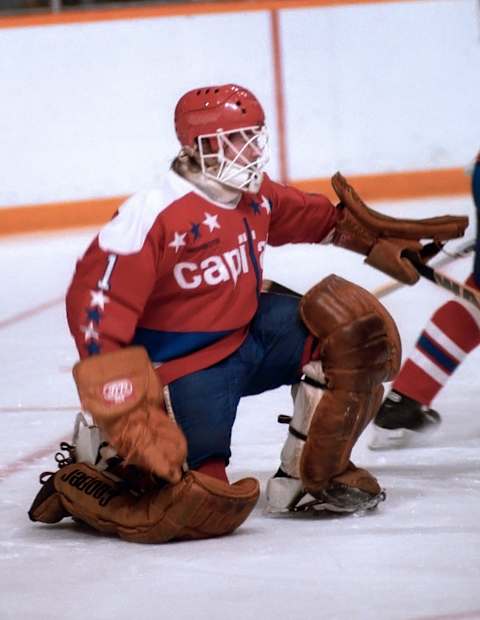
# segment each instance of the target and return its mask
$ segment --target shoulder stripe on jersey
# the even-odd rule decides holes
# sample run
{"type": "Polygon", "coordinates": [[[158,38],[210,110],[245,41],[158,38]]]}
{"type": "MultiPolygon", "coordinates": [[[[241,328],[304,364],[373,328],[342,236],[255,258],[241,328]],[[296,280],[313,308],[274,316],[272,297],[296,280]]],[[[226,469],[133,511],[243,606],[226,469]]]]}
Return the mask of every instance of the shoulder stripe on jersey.
{"type": "Polygon", "coordinates": [[[168,172],[161,187],[135,194],[122,204],[117,215],[103,227],[99,234],[99,245],[103,251],[123,255],[131,254],[141,251],[147,236],[158,216],[173,203],[192,191],[188,183],[179,183],[178,180],[183,181],[172,171],[168,172]]]}

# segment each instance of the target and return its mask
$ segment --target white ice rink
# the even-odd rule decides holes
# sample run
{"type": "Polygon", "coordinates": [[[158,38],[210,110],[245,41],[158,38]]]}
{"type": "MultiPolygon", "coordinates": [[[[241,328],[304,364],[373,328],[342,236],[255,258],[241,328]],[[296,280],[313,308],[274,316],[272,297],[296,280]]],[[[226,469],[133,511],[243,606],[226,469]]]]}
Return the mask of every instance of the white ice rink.
{"type": "MultiPolygon", "coordinates": [[[[470,355],[435,402],[445,421],[440,429],[423,447],[394,452],[370,452],[366,446],[368,428],[353,452],[356,464],[369,467],[387,490],[387,500],[375,511],[364,516],[272,518],[265,515],[263,495],[249,520],[233,535],[219,539],[154,546],[132,544],[92,533],[67,520],[56,526],[32,524],[26,513],[39,487],[38,474],[54,468],[53,454],[60,439],[69,437],[78,403],[70,369],[77,356],[66,325],[62,300],[77,257],[82,253],[95,231],[81,232],[0,239],[0,366],[0,508],[0,619],[5,620],[93,619],[110,620],[251,620],[471,620],[480,618],[480,420],[479,350],[470,355]]],[[[289,390],[285,388],[241,401],[234,433],[230,479],[234,481],[246,475],[256,475],[264,488],[267,479],[276,468],[286,429],[276,423],[277,413],[290,413],[289,390]]],[[[372,290],[387,278],[362,264],[358,255],[329,247],[291,246],[267,251],[265,275],[302,292],[325,275],[333,272],[354,280],[372,290]]],[[[426,319],[450,295],[424,280],[413,288],[404,288],[383,300],[398,322],[407,355],[426,319]]],[[[397,203],[388,213],[416,217],[445,213],[474,213],[469,196],[462,198],[397,203]]],[[[472,258],[465,258],[445,270],[457,279],[467,275],[472,258]]]]}

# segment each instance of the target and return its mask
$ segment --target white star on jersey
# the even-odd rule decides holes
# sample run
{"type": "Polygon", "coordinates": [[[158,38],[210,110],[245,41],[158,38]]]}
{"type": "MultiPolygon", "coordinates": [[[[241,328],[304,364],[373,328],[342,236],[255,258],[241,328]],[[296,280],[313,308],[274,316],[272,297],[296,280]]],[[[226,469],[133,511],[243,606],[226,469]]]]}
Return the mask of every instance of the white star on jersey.
{"type": "Polygon", "coordinates": [[[210,232],[214,232],[212,231],[217,228],[220,229],[220,225],[218,223],[217,218],[218,220],[218,215],[210,215],[209,213],[205,212],[205,218],[202,223],[207,226],[208,226],[210,232]]]}
{"type": "Polygon", "coordinates": [[[182,233],[180,234],[176,232],[174,234],[174,240],[169,243],[168,246],[171,247],[175,248],[175,253],[177,253],[180,248],[181,247],[186,245],[185,238],[187,233],[182,233]]]}
{"type": "Polygon", "coordinates": [[[263,195],[262,198],[261,207],[265,209],[268,215],[269,214],[271,210],[270,203],[267,198],[266,199],[263,195]]]}
{"type": "Polygon", "coordinates": [[[85,335],[85,341],[87,341],[91,339],[96,340],[98,340],[99,336],[99,334],[95,329],[92,321],[86,326],[81,326],[81,331],[83,331],[85,335]]]}
{"type": "Polygon", "coordinates": [[[103,291],[99,290],[97,291],[91,290],[90,292],[91,298],[90,307],[98,306],[103,312],[105,304],[109,302],[109,298],[105,295],[103,291]]]}

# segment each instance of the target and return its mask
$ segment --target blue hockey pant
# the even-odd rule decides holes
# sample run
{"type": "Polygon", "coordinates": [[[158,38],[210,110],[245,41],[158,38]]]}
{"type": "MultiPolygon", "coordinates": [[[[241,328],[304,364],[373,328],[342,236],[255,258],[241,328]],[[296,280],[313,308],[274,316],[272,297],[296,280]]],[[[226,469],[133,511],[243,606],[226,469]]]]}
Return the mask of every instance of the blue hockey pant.
{"type": "Polygon", "coordinates": [[[259,308],[251,324],[249,334],[239,349],[222,361],[210,367],[180,378],[169,384],[170,396],[175,417],[186,437],[188,444],[188,465],[193,469],[209,458],[223,458],[227,464],[232,453],[230,448],[232,429],[240,399],[244,396],[257,394],[285,385],[291,385],[298,382],[301,376],[302,357],[307,343],[308,332],[298,315],[298,300],[291,296],[265,293],[260,296],[259,308]]]}

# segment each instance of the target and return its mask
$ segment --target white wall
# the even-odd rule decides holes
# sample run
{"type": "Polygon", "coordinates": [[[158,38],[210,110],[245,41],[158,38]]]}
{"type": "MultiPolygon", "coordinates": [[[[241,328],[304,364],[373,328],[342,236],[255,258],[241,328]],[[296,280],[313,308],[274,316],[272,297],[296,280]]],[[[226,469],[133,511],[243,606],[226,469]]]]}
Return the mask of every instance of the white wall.
{"type": "MultiPolygon", "coordinates": [[[[273,154],[270,173],[278,176],[275,105],[269,12],[255,12],[5,29],[0,31],[0,207],[125,194],[150,184],[175,154],[177,146],[172,124],[174,103],[186,89],[213,83],[238,82],[252,89],[263,102],[271,129],[273,154]]],[[[463,166],[472,158],[480,144],[480,45],[476,0],[423,0],[411,2],[287,10],[281,12],[290,178],[326,177],[339,168],[346,174],[463,166]]]]}
{"type": "Polygon", "coordinates": [[[478,3],[474,0],[432,0],[428,2],[374,4],[285,12],[282,21],[285,44],[284,55],[288,109],[288,135],[290,172],[291,178],[306,178],[331,175],[332,161],[346,174],[466,166],[480,147],[480,29],[478,3]]]}
{"type": "Polygon", "coordinates": [[[185,90],[203,85],[236,81],[256,89],[270,119],[275,118],[271,52],[268,13],[243,14],[105,22],[6,30],[0,32],[1,47],[8,51],[0,54],[0,75],[7,77],[0,105],[0,204],[9,205],[126,194],[152,181],[157,171],[166,167],[178,150],[172,119],[175,103],[185,90]],[[238,45],[250,31],[255,43],[251,55],[238,45]]]}

